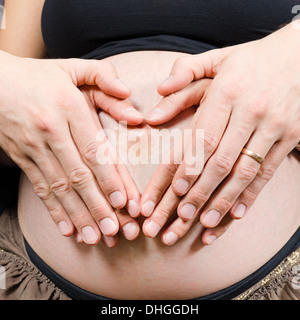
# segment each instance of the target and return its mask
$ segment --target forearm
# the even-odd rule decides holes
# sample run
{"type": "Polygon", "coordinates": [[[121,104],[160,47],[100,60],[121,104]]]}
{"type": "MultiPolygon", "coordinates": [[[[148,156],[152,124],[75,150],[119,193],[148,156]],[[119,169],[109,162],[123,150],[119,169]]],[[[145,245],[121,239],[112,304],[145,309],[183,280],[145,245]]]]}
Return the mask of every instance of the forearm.
{"type": "Polygon", "coordinates": [[[44,0],[29,0],[25,1],[13,0],[5,0],[5,12],[6,22],[5,29],[0,29],[0,49],[15,55],[16,56],[24,57],[45,58],[46,52],[41,30],[41,16],[42,8],[44,4],[44,0]]]}

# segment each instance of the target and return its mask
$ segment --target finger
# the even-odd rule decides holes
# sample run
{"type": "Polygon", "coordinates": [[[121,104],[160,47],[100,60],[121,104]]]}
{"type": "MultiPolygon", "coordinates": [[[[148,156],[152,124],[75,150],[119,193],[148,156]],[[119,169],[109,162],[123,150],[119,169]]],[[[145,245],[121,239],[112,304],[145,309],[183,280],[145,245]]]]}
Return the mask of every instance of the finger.
{"type": "Polygon", "coordinates": [[[119,78],[115,68],[110,62],[102,60],[101,61],[97,60],[69,59],[65,60],[56,60],[56,63],[61,67],[68,72],[74,84],[78,87],[84,85],[97,85],[104,93],[123,99],[127,99],[130,95],[130,90],[126,86],[119,78]]]}
{"type": "MultiPolygon", "coordinates": [[[[61,146],[51,144],[50,146],[61,164],[66,174],[68,181],[72,187],[80,196],[94,219],[98,224],[101,230],[104,235],[113,235],[117,233],[119,225],[113,209],[99,188],[92,172],[82,161],[75,146],[73,144],[73,140],[68,135],[68,131],[65,134],[64,144],[61,146]]],[[[113,193],[113,191],[110,195],[111,202],[119,204],[120,193],[117,192],[113,193]]],[[[110,179],[106,180],[102,180],[101,183],[110,183],[110,179]]]]}
{"type": "Polygon", "coordinates": [[[199,219],[197,219],[197,216],[193,219],[186,221],[178,217],[175,221],[171,223],[171,225],[166,228],[162,233],[161,237],[161,241],[165,244],[169,246],[173,245],[179,241],[182,237],[184,237],[191,228],[193,226],[197,223],[199,223],[199,219]]]}
{"type": "MultiPolygon", "coordinates": [[[[224,182],[210,200],[203,211],[200,217],[200,221],[203,226],[207,228],[213,228],[218,224],[229,211],[238,197],[253,180],[256,176],[260,168],[261,164],[251,157],[241,154],[230,174],[224,181],[224,182]]],[[[266,156],[274,143],[273,139],[262,138],[260,133],[255,132],[247,144],[246,149],[254,151],[264,157],[266,156]]]]}
{"type": "Polygon", "coordinates": [[[208,229],[205,230],[202,235],[202,242],[207,245],[210,245],[225,233],[229,228],[234,221],[234,220],[230,215],[226,215],[222,220],[218,226],[214,228],[208,229]]]}
{"type": "Polygon", "coordinates": [[[185,220],[192,219],[195,214],[199,211],[218,186],[231,171],[243,148],[249,139],[255,127],[254,123],[252,124],[246,119],[240,117],[238,113],[233,113],[231,117],[228,125],[220,143],[219,144],[217,149],[207,162],[203,171],[193,186],[194,177],[188,175],[184,176],[184,172],[180,172],[181,167],[177,171],[172,184],[173,189],[178,195],[182,195],[186,194],[182,200],[178,208],[178,213],[181,218],[185,220]]]}
{"type": "MultiPolygon", "coordinates": [[[[181,150],[178,142],[174,151],[174,161],[170,161],[169,164],[163,164],[159,166],[155,174],[151,179],[142,196],[141,202],[142,214],[148,217],[152,212],[165,191],[173,180],[175,185],[178,180],[182,181],[186,192],[198,178],[206,162],[216,149],[229,120],[232,106],[228,106],[223,102],[218,103],[219,99],[215,99],[213,94],[207,97],[202,106],[197,112],[197,116],[196,120],[192,121],[192,130],[185,130],[181,142],[181,150]],[[182,161],[183,154],[182,149],[184,152],[185,161],[182,161]],[[176,179],[172,179],[176,173],[176,179]],[[190,138],[191,134],[192,131],[192,138],[190,138]],[[193,157],[194,153],[197,156],[193,157]]],[[[173,189],[173,191],[179,195],[184,194],[180,185],[180,190],[173,189]]],[[[213,83],[210,88],[212,88],[213,83]]]]}
{"type": "Polygon", "coordinates": [[[146,122],[147,122],[151,125],[158,125],[166,122],[172,119],[181,112],[186,109],[192,106],[199,104],[211,80],[206,79],[202,79],[192,83],[180,91],[174,93],[167,96],[163,98],[156,108],[153,109],[145,118],[146,122]]]}
{"type": "Polygon", "coordinates": [[[140,231],[140,227],[138,223],[135,219],[130,216],[125,208],[121,208],[123,209],[118,209],[116,210],[116,214],[120,224],[120,229],[127,240],[135,240],[139,235],[140,231]]]}
{"type": "Polygon", "coordinates": [[[140,194],[138,190],[136,185],[133,180],[124,164],[119,163],[117,166],[118,173],[119,173],[121,178],[124,183],[124,186],[126,190],[127,196],[127,201],[126,208],[127,212],[132,216],[130,217],[137,218],[140,214],[141,210],[140,209],[140,194]]]}
{"type": "Polygon", "coordinates": [[[143,226],[143,231],[146,236],[153,238],[159,233],[161,229],[174,213],[176,211],[178,204],[180,200],[178,196],[175,195],[171,188],[169,188],[164,196],[154,211],[150,218],[145,220],[143,226]]]}
{"type": "MultiPolygon", "coordinates": [[[[98,120],[96,124],[94,117],[88,110],[90,106],[83,107],[78,105],[77,112],[74,112],[70,121],[70,130],[73,140],[73,144],[69,143],[64,143],[65,146],[56,151],[60,155],[60,160],[64,162],[64,167],[70,171],[70,168],[80,168],[82,167],[81,163],[83,158],[84,163],[88,166],[95,176],[98,183],[102,191],[113,208],[121,208],[125,206],[127,201],[126,193],[123,182],[116,169],[116,151],[109,142],[98,120]],[[76,149],[74,145],[74,141],[77,147],[76,149]]],[[[86,101],[80,96],[78,102],[82,101],[83,105],[84,106],[86,105],[86,101]]],[[[55,143],[54,148],[57,148],[55,143]]]]}
{"type": "Polygon", "coordinates": [[[85,90],[88,94],[90,99],[94,105],[100,108],[112,116],[115,120],[120,121],[126,121],[130,125],[137,125],[143,122],[143,115],[136,109],[131,104],[128,99],[123,100],[107,95],[96,87],[94,85],[93,87],[89,87],[85,90]]]}
{"type": "Polygon", "coordinates": [[[111,248],[115,247],[118,243],[119,239],[118,235],[112,236],[107,236],[103,235],[102,237],[102,241],[106,247],[111,248]]]}
{"type": "Polygon", "coordinates": [[[287,145],[282,142],[277,142],[271,149],[267,155],[257,174],[255,178],[243,191],[236,200],[230,211],[230,214],[233,218],[238,219],[242,218],[248,211],[251,207],[266,184],[271,180],[280,164],[286,156],[291,150],[287,145]]]}
{"type": "Polygon", "coordinates": [[[158,93],[163,96],[166,96],[174,92],[181,90],[194,80],[198,80],[202,78],[213,78],[217,73],[218,67],[223,59],[229,54],[230,48],[223,48],[209,51],[201,54],[191,56],[183,57],[178,58],[175,62],[172,68],[170,75],[158,88],[158,93]]]}
{"type": "Polygon", "coordinates": [[[184,195],[192,186],[198,178],[202,171],[205,164],[216,150],[225,131],[230,120],[231,110],[231,106],[226,104],[226,102],[218,102],[219,100],[212,95],[210,93],[200,109],[198,110],[197,119],[194,124],[192,135],[191,139],[185,139],[184,154],[184,158],[177,170],[172,183],[173,191],[180,196],[184,195]]]}
{"type": "Polygon", "coordinates": [[[76,231],[78,230],[76,229],[75,228],[74,237],[77,243],[79,243],[79,244],[84,242],[84,240],[80,233],[81,232],[76,231]]]}
{"type": "Polygon", "coordinates": [[[37,158],[36,163],[45,177],[50,189],[63,206],[74,225],[81,235],[87,244],[95,244],[99,242],[101,237],[101,234],[95,221],[81,198],[71,185],[62,167],[50,150],[45,149],[42,156],[40,153],[37,158]]]}
{"type": "Polygon", "coordinates": [[[36,194],[42,201],[46,207],[52,219],[57,226],[62,235],[67,237],[71,236],[74,232],[74,226],[70,218],[61,203],[54,194],[51,190],[47,181],[42,173],[35,163],[28,159],[28,162],[22,166],[22,169],[25,173],[31,183],[36,194]]]}
{"type": "Polygon", "coordinates": [[[144,191],[141,198],[140,204],[141,212],[143,216],[148,217],[152,214],[156,206],[159,202],[170,185],[172,181],[174,175],[178,167],[179,166],[173,163],[169,164],[161,164],[151,178],[144,191]]]}

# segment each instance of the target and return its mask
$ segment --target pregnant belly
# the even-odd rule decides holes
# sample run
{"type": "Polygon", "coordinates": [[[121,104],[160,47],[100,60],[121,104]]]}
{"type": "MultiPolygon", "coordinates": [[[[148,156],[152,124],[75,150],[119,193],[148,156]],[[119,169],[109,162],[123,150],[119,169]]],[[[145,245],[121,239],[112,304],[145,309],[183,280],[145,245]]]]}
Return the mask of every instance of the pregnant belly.
{"type": "MultiPolygon", "coordinates": [[[[235,222],[227,232],[210,246],[202,245],[200,239],[202,228],[200,224],[194,226],[184,238],[172,247],[165,247],[158,238],[150,239],[141,234],[137,240],[130,242],[122,238],[116,248],[107,248],[101,243],[96,246],[79,245],[71,238],[62,237],[49,216],[42,202],[36,196],[28,179],[22,174],[20,186],[18,213],[21,228],[26,239],[39,256],[52,268],[62,276],[79,287],[97,294],[116,299],[189,299],[211,293],[233,284],[256,270],[266,262],[284,245],[299,226],[300,218],[299,212],[300,202],[300,163],[296,153],[287,156],[273,178],[265,188],[245,218],[235,222]]],[[[156,92],[157,85],[167,77],[175,59],[182,54],[178,53],[152,51],[128,53],[109,58],[115,65],[121,79],[132,89],[131,101],[144,115],[162,98],[156,92]]],[[[129,169],[141,192],[158,165],[128,164],[129,169]]],[[[168,128],[186,128],[194,112],[192,108],[167,125],[168,128]]],[[[114,120],[104,114],[99,115],[104,128],[109,129],[117,125],[114,120]]],[[[141,125],[139,134],[149,132],[149,127],[141,125]]]]}

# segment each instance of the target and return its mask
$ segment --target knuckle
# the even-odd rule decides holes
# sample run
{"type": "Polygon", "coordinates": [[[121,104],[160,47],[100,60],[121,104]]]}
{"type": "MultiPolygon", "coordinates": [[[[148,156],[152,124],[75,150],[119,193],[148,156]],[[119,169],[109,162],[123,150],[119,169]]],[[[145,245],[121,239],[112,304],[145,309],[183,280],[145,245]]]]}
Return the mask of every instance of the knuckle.
{"type": "Polygon", "coordinates": [[[248,204],[248,205],[252,203],[257,199],[258,195],[258,193],[249,189],[250,188],[246,188],[243,193],[243,197],[245,197],[246,201],[248,204]]]}
{"type": "Polygon", "coordinates": [[[64,91],[60,91],[56,93],[56,98],[55,102],[58,107],[65,110],[72,110],[74,106],[74,99],[75,99],[73,95],[68,94],[64,91]]]}
{"type": "Polygon", "coordinates": [[[40,131],[46,133],[53,133],[54,129],[55,129],[50,118],[46,115],[40,115],[36,117],[34,123],[35,127],[40,131]]]}
{"type": "Polygon", "coordinates": [[[179,74],[184,83],[190,83],[194,80],[195,76],[190,64],[191,60],[192,62],[191,57],[179,57],[175,60],[174,67],[177,71],[175,75],[175,76],[179,76],[179,74]]]}
{"type": "Polygon", "coordinates": [[[260,98],[260,99],[256,101],[249,105],[249,110],[247,110],[251,118],[255,120],[259,120],[263,118],[265,115],[267,111],[268,103],[266,99],[262,98],[260,98]]]}
{"type": "Polygon", "coordinates": [[[44,183],[34,184],[33,187],[34,191],[39,198],[44,201],[48,199],[50,199],[49,198],[51,194],[51,190],[48,184],[44,183]]]}
{"type": "Polygon", "coordinates": [[[300,130],[297,128],[289,128],[285,134],[285,140],[294,142],[298,144],[300,140],[300,130]]]}
{"type": "Polygon", "coordinates": [[[215,150],[218,144],[218,140],[215,134],[209,131],[205,131],[207,132],[204,132],[203,142],[204,152],[207,154],[212,154],[215,150]]]}
{"type": "Polygon", "coordinates": [[[99,181],[99,185],[101,188],[101,189],[106,196],[110,196],[113,193],[122,190],[123,186],[122,180],[119,179],[121,178],[117,175],[107,172],[109,173],[104,176],[100,176],[102,177],[97,181],[99,181]]]}
{"type": "Polygon", "coordinates": [[[178,227],[178,231],[176,232],[180,235],[183,235],[190,230],[191,226],[192,226],[193,220],[189,220],[191,221],[187,221],[183,223],[178,227]]]}
{"type": "Polygon", "coordinates": [[[32,169],[32,165],[30,161],[28,161],[26,156],[24,153],[16,143],[12,141],[8,141],[5,149],[8,156],[23,169],[23,171],[32,169]]]}
{"type": "Polygon", "coordinates": [[[271,121],[270,126],[271,124],[272,131],[280,131],[284,129],[286,121],[284,116],[279,115],[275,117],[274,116],[272,120],[271,121]]]}
{"type": "Polygon", "coordinates": [[[112,63],[108,61],[103,61],[103,60],[101,61],[97,61],[97,70],[99,70],[96,75],[95,78],[96,83],[101,87],[105,84],[106,80],[106,78],[102,76],[107,72],[112,72],[110,71],[114,68],[113,67],[112,63]]]}
{"type": "Polygon", "coordinates": [[[208,193],[204,191],[199,188],[193,188],[195,189],[191,190],[191,201],[196,204],[204,204],[209,199],[209,195],[208,193]]]}
{"type": "Polygon", "coordinates": [[[92,206],[89,207],[89,212],[90,210],[91,215],[97,219],[102,218],[105,214],[106,216],[109,212],[107,205],[103,203],[99,204],[92,206]]]}
{"type": "Polygon", "coordinates": [[[249,164],[243,164],[239,166],[238,165],[237,171],[237,175],[238,173],[239,180],[247,182],[251,181],[255,178],[257,174],[257,170],[255,166],[256,165],[249,164]]]}
{"type": "Polygon", "coordinates": [[[84,160],[89,164],[93,165],[97,164],[97,155],[99,147],[99,142],[95,141],[93,141],[89,143],[83,148],[83,152],[82,155],[84,160]]]}
{"type": "Polygon", "coordinates": [[[229,211],[233,204],[233,201],[224,197],[220,197],[218,200],[217,205],[218,210],[221,212],[225,213],[229,211]]]}
{"type": "Polygon", "coordinates": [[[220,153],[222,154],[218,154],[212,159],[214,159],[215,169],[217,174],[223,176],[227,176],[231,170],[233,166],[233,161],[231,157],[228,154],[224,153],[220,153]]]}
{"type": "Polygon", "coordinates": [[[88,215],[87,213],[77,213],[73,215],[72,214],[71,219],[75,226],[79,227],[80,228],[82,226],[87,225],[87,221],[88,215]]]}
{"type": "Polygon", "coordinates": [[[237,78],[231,79],[231,78],[224,82],[223,83],[219,88],[219,93],[221,101],[227,103],[234,100],[238,95],[241,89],[241,83],[237,78]]]}
{"type": "Polygon", "coordinates": [[[76,188],[84,186],[92,181],[92,173],[88,169],[82,168],[78,168],[72,170],[69,176],[69,180],[72,186],[76,187],[76,188]]]}
{"type": "Polygon", "coordinates": [[[58,196],[58,197],[63,195],[67,193],[71,190],[71,187],[69,181],[66,179],[62,178],[54,181],[50,184],[50,188],[53,192],[54,194],[58,196]]]}
{"type": "Polygon", "coordinates": [[[101,178],[100,184],[103,189],[107,191],[106,192],[110,193],[114,191],[118,191],[120,189],[117,186],[116,182],[116,178],[111,173],[109,176],[109,174],[102,177],[101,178]]]}
{"type": "MultiPolygon", "coordinates": [[[[99,88],[103,89],[103,88],[105,84],[105,80],[102,75],[102,73],[97,73],[97,75],[95,77],[95,81],[99,87],[99,88]]],[[[100,67],[103,68],[103,65],[100,67]]]]}
{"type": "Polygon", "coordinates": [[[158,212],[160,216],[160,221],[158,221],[159,226],[160,225],[166,221],[167,221],[171,214],[169,210],[166,208],[162,207],[158,209],[158,212]]]}
{"type": "Polygon", "coordinates": [[[167,172],[170,176],[174,176],[178,168],[178,165],[174,163],[170,163],[170,164],[165,165],[165,170],[166,168],[167,172]]]}
{"type": "Polygon", "coordinates": [[[36,148],[38,147],[38,144],[35,138],[31,135],[27,133],[23,133],[22,138],[22,140],[23,144],[27,146],[27,147],[36,148]]]}
{"type": "Polygon", "coordinates": [[[273,164],[269,163],[270,164],[263,164],[259,170],[257,174],[257,176],[261,179],[265,181],[267,181],[271,180],[275,173],[276,169],[276,168],[273,164]]]}
{"type": "Polygon", "coordinates": [[[51,208],[50,210],[49,208],[49,213],[51,217],[54,222],[59,222],[60,218],[61,220],[62,215],[62,211],[58,208],[51,208]]]}
{"type": "Polygon", "coordinates": [[[190,230],[193,223],[193,220],[189,221],[186,221],[176,225],[176,227],[173,232],[178,235],[179,238],[183,236],[190,230]]]}

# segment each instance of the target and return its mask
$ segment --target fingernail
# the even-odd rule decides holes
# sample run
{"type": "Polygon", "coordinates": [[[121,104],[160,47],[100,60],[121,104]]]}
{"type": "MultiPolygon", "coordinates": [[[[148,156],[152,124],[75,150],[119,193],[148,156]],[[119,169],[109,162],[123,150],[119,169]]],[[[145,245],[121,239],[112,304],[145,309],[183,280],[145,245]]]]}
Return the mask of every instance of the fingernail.
{"type": "Polygon", "coordinates": [[[71,231],[71,230],[69,226],[66,222],[62,220],[62,222],[61,220],[58,224],[58,227],[60,231],[64,236],[70,233],[71,231]]]}
{"type": "Polygon", "coordinates": [[[129,107],[124,110],[124,112],[125,116],[137,119],[143,119],[143,115],[138,111],[135,108],[129,107]]]}
{"type": "Polygon", "coordinates": [[[246,206],[243,204],[239,204],[236,208],[234,212],[234,216],[237,218],[242,218],[244,215],[246,210],[246,206]]]}
{"type": "Polygon", "coordinates": [[[153,212],[155,207],[155,203],[152,201],[148,201],[148,203],[147,201],[143,207],[143,215],[147,217],[149,217],[153,212]]]}
{"type": "Polygon", "coordinates": [[[124,235],[128,241],[134,239],[137,235],[139,231],[139,230],[138,226],[134,223],[127,223],[123,228],[124,235]]]}
{"type": "Polygon", "coordinates": [[[83,242],[83,239],[80,233],[77,232],[75,236],[75,240],[79,243],[83,242]]]}
{"type": "Polygon", "coordinates": [[[194,215],[197,209],[193,204],[188,203],[184,205],[180,210],[180,216],[186,219],[190,220],[194,215]]]}
{"type": "Polygon", "coordinates": [[[157,108],[155,109],[146,116],[146,119],[149,121],[154,121],[159,120],[167,114],[164,110],[157,108]]]}
{"type": "Polygon", "coordinates": [[[189,186],[189,182],[184,179],[178,179],[174,185],[174,188],[177,193],[181,195],[185,194],[188,190],[189,186]]]}
{"type": "Polygon", "coordinates": [[[92,244],[96,242],[98,240],[98,236],[97,235],[91,226],[87,226],[82,229],[82,231],[83,237],[85,242],[88,243],[92,244]]]}
{"type": "Polygon", "coordinates": [[[218,211],[214,210],[210,210],[206,215],[203,220],[203,223],[208,227],[213,227],[217,224],[219,220],[221,215],[218,211]]]}
{"type": "Polygon", "coordinates": [[[179,238],[178,235],[171,231],[172,232],[169,232],[163,236],[163,241],[166,245],[170,245],[169,246],[174,244],[178,239],[179,238]]]}
{"type": "Polygon", "coordinates": [[[109,218],[104,218],[99,222],[100,228],[103,234],[106,235],[110,235],[114,234],[117,230],[118,227],[117,226],[113,220],[109,218]]]}
{"type": "Polygon", "coordinates": [[[128,203],[128,210],[129,214],[133,217],[137,217],[139,215],[140,211],[140,207],[138,203],[134,200],[129,200],[128,203]]]}
{"type": "Polygon", "coordinates": [[[148,236],[151,237],[155,237],[157,235],[161,228],[158,224],[153,221],[151,221],[146,225],[145,229],[147,233],[148,236]]]}
{"type": "Polygon", "coordinates": [[[207,240],[207,244],[209,245],[213,243],[217,238],[216,236],[212,235],[208,237],[207,240]]]}
{"type": "Polygon", "coordinates": [[[104,235],[102,239],[106,246],[110,248],[113,247],[114,247],[115,243],[116,243],[116,241],[115,237],[111,236],[106,236],[104,235]]]}
{"type": "Polygon", "coordinates": [[[110,199],[112,206],[116,208],[124,206],[125,199],[124,198],[121,192],[117,191],[115,192],[114,192],[110,195],[110,199]]]}

